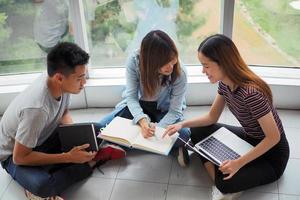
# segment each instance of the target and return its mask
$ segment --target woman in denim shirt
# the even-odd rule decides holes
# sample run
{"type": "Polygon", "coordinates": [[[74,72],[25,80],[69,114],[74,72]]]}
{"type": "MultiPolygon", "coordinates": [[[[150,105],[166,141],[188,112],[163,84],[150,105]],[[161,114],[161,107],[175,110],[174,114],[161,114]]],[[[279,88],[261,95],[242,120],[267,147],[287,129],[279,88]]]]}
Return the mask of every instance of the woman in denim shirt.
{"type": "MultiPolygon", "coordinates": [[[[187,77],[186,73],[180,65],[177,48],[171,38],[165,33],[159,30],[155,30],[148,33],[143,39],[139,51],[134,52],[127,62],[126,77],[126,89],[123,94],[124,100],[119,103],[114,111],[100,121],[98,126],[102,127],[111,122],[114,117],[118,116],[131,119],[137,124],[141,126],[143,136],[146,138],[153,136],[155,128],[150,124],[156,123],[157,126],[166,128],[167,126],[183,120],[183,111],[185,108],[185,95],[187,87],[187,77]]],[[[189,162],[187,150],[184,148],[184,144],[178,138],[173,148],[178,148],[178,161],[181,166],[186,166],[189,162]]],[[[179,136],[186,141],[189,139],[190,131],[188,128],[184,128],[179,131],[179,136]]]]}

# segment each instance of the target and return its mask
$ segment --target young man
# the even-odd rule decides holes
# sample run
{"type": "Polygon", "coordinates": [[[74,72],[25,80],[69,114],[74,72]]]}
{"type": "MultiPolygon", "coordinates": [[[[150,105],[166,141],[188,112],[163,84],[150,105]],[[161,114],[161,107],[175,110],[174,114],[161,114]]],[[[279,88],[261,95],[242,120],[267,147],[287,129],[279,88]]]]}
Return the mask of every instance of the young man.
{"type": "Polygon", "coordinates": [[[47,57],[47,68],[48,76],[44,74],[40,77],[30,86],[16,97],[8,107],[1,120],[0,125],[0,159],[2,167],[22,186],[25,188],[25,193],[28,199],[62,199],[59,195],[70,185],[91,175],[93,168],[104,161],[110,159],[121,158],[125,156],[125,151],[112,145],[101,148],[98,152],[88,152],[84,150],[90,145],[87,144],[75,147],[68,152],[62,154],[58,135],[56,129],[59,124],[73,123],[71,117],[68,111],[68,107],[70,102],[70,94],[77,94],[82,90],[86,81],[86,65],[89,59],[89,55],[75,44],[65,42],[57,45],[51,50],[47,57]]]}

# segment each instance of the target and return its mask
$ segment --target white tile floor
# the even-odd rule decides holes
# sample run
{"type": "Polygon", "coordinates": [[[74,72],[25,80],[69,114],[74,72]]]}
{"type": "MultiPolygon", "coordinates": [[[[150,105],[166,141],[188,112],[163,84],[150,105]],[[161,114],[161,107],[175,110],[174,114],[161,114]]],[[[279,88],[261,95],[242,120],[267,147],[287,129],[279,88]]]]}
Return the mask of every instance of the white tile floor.
{"type": "MultiPolygon", "coordinates": [[[[111,161],[100,167],[105,174],[101,174],[97,169],[90,178],[73,186],[65,192],[64,197],[68,200],[151,200],[205,200],[210,198],[211,187],[212,183],[196,156],[191,153],[191,162],[189,168],[181,168],[172,156],[166,157],[135,150],[130,150],[127,155],[126,159],[111,161]]],[[[300,200],[300,169],[300,132],[300,110],[278,110],[284,125],[291,149],[291,156],[286,170],[281,179],[274,183],[252,189],[243,193],[240,199],[245,200],[300,200]]],[[[19,200],[26,199],[22,188],[6,174],[7,173],[0,167],[0,200],[19,200]]],[[[97,121],[112,109],[88,109],[86,110],[77,110],[71,111],[75,122],[92,121],[97,121]]],[[[203,106],[199,107],[189,107],[186,112],[187,118],[206,113],[210,107],[203,106]]],[[[228,110],[225,110],[220,120],[222,122],[232,124],[239,124],[228,110]]]]}

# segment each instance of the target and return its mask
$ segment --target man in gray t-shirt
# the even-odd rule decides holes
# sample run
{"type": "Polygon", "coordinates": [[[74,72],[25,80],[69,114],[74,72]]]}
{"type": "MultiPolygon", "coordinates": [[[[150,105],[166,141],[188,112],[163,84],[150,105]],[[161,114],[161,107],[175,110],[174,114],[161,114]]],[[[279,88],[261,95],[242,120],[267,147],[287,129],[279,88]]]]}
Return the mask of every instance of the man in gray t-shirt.
{"type": "Polygon", "coordinates": [[[62,154],[59,138],[56,129],[59,124],[67,124],[72,122],[68,109],[70,98],[70,93],[75,94],[79,93],[83,88],[86,81],[86,64],[88,63],[89,55],[75,44],[65,42],[57,45],[51,50],[47,57],[47,69],[48,75],[43,74],[26,89],[13,100],[5,112],[0,123],[0,159],[2,167],[22,186],[24,187],[27,198],[32,199],[38,199],[48,197],[59,199],[58,195],[62,193],[68,186],[89,176],[92,172],[93,168],[109,158],[120,158],[125,156],[124,151],[119,148],[114,150],[113,146],[106,146],[106,148],[102,148],[97,152],[88,152],[84,150],[90,145],[86,144],[75,147],[68,152],[62,154]]]}
{"type": "Polygon", "coordinates": [[[1,121],[0,130],[0,160],[5,160],[13,153],[15,141],[29,148],[33,148],[40,145],[48,138],[58,125],[65,112],[68,108],[70,97],[67,93],[61,95],[60,99],[55,99],[50,92],[47,85],[47,74],[42,74],[38,79],[33,82],[31,86],[30,86],[13,100],[7,109],[1,121]]]}

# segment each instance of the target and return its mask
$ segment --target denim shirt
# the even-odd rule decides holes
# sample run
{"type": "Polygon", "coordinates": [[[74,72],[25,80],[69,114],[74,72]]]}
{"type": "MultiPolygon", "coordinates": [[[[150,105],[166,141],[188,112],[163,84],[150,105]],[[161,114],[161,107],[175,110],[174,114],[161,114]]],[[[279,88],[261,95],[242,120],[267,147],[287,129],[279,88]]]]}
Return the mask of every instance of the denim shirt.
{"type": "MultiPolygon", "coordinates": [[[[157,125],[164,128],[169,125],[179,121],[183,120],[183,111],[186,107],[185,100],[185,95],[187,87],[187,76],[185,70],[181,69],[181,73],[179,77],[172,83],[168,81],[163,87],[162,85],[157,96],[157,109],[163,112],[168,112],[161,120],[157,125]]],[[[125,99],[119,103],[116,107],[121,109],[127,105],[130,111],[133,116],[133,122],[136,123],[141,119],[147,117],[147,116],[143,111],[139,103],[139,101],[143,95],[143,91],[141,82],[140,78],[139,61],[139,53],[137,50],[133,55],[129,57],[126,66],[126,90],[124,91],[122,97],[125,99]]]]}

